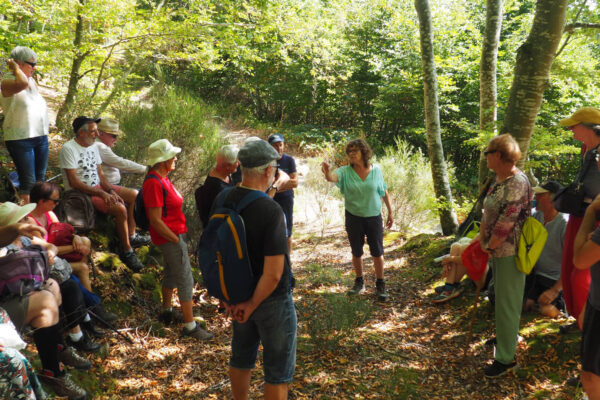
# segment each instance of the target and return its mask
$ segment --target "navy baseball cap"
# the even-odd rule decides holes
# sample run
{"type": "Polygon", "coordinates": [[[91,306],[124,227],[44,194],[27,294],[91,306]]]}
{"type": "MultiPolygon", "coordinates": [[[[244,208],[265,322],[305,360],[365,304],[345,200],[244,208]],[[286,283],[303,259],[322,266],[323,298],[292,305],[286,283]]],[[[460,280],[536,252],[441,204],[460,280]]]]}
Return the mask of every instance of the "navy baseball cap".
{"type": "Polygon", "coordinates": [[[281,134],[276,133],[269,136],[268,140],[269,144],[274,144],[280,142],[284,142],[284,138],[283,137],[281,134]]]}

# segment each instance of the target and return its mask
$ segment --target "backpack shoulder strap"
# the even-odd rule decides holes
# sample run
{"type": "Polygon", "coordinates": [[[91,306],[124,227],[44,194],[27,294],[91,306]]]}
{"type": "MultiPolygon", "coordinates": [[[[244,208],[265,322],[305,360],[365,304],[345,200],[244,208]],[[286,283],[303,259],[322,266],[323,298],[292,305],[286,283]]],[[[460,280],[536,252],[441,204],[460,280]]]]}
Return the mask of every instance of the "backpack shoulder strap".
{"type": "Polygon", "coordinates": [[[265,192],[256,190],[252,190],[251,192],[245,195],[237,205],[236,207],[236,211],[238,214],[242,212],[245,208],[255,201],[259,199],[264,197],[269,198],[269,197],[265,192]]]}

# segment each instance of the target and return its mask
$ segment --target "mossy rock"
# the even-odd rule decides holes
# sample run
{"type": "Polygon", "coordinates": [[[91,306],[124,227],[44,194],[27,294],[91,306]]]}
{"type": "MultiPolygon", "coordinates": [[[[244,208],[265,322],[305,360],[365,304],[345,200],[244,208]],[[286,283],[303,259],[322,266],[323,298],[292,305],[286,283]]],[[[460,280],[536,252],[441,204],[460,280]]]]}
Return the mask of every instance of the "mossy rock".
{"type": "Polygon", "coordinates": [[[125,265],[116,254],[105,252],[97,252],[95,261],[97,266],[98,266],[104,270],[111,271],[119,271],[123,269],[128,269],[125,265]]]}
{"type": "Polygon", "coordinates": [[[152,291],[157,285],[157,275],[152,271],[146,271],[146,269],[144,273],[137,273],[132,275],[132,278],[136,286],[143,290],[147,290],[152,291]]]}

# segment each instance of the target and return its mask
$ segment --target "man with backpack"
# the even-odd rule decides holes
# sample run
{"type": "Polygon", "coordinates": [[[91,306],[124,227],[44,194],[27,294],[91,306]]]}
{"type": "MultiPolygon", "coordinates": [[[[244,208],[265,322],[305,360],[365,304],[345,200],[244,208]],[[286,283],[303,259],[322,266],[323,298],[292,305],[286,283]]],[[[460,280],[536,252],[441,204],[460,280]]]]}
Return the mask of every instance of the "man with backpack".
{"type": "Polygon", "coordinates": [[[252,283],[254,287],[249,298],[238,303],[227,305],[228,313],[233,319],[232,355],[230,359],[230,378],[234,399],[246,399],[248,395],[251,373],[255,365],[259,344],[263,344],[264,394],[266,399],[287,399],[288,385],[292,380],[295,369],[297,318],[291,293],[292,277],[287,244],[286,226],[283,213],[279,205],[263,194],[273,182],[279,155],[265,140],[253,140],[245,143],[237,155],[242,167],[242,181],[240,186],[223,191],[214,203],[213,212],[221,202],[220,196],[224,197],[222,204],[235,208],[246,196],[251,195],[257,198],[239,212],[244,224],[248,259],[254,278],[252,283]]]}
{"type": "Polygon", "coordinates": [[[72,124],[76,136],[64,144],[60,152],[60,162],[65,190],[75,189],[90,196],[95,209],[115,217],[115,224],[121,247],[119,257],[133,272],[139,272],[143,267],[133,249],[139,245],[147,244],[147,239],[135,235],[136,226],[133,214],[133,208],[137,194],[137,190],[109,184],[101,167],[102,160],[94,140],[98,134],[97,123],[102,120],[82,116],[75,118],[72,124]]]}

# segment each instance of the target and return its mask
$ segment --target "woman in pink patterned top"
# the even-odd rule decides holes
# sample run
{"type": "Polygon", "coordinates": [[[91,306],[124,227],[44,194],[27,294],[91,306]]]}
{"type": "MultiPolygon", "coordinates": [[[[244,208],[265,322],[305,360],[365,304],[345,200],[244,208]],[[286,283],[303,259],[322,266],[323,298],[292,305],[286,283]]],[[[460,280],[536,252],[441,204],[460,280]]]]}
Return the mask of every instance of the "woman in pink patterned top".
{"type": "Polygon", "coordinates": [[[496,181],[489,189],[483,204],[484,208],[480,233],[480,242],[482,249],[490,254],[490,264],[494,277],[495,299],[495,323],[497,344],[494,362],[484,372],[486,377],[492,378],[500,376],[516,365],[515,356],[525,282],[525,275],[516,268],[516,255],[522,226],[531,212],[532,188],[526,175],[516,167],[516,163],[521,157],[521,152],[517,143],[509,133],[493,137],[489,142],[485,154],[488,167],[496,173],[496,181]]]}

